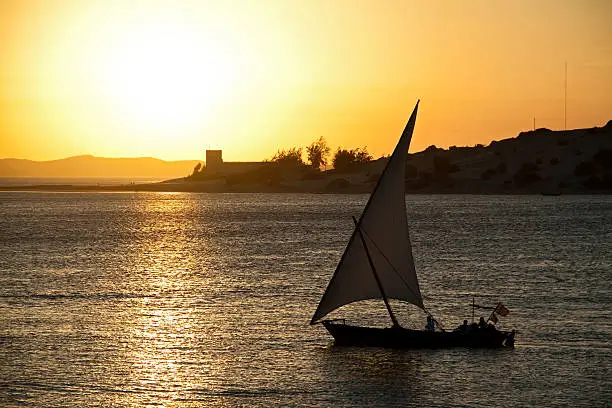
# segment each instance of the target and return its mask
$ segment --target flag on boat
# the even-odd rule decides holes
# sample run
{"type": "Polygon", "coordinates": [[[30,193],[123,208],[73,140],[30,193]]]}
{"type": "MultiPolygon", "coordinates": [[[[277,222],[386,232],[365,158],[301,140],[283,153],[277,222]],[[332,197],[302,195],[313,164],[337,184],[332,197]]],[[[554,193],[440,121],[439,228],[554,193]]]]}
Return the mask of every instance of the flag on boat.
{"type": "Polygon", "coordinates": [[[495,324],[499,321],[496,315],[494,314],[496,313],[492,313],[490,317],[489,316],[489,320],[495,324]]]}
{"type": "Polygon", "coordinates": [[[498,304],[493,312],[501,316],[507,316],[510,312],[502,303],[498,303],[498,304]]]}

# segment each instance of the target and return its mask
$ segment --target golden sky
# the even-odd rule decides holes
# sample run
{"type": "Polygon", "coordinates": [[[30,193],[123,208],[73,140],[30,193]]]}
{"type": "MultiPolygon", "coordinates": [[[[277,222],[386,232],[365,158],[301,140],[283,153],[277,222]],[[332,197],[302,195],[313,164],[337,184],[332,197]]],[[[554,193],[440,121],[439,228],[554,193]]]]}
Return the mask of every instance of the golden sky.
{"type": "Polygon", "coordinates": [[[567,61],[567,128],[602,126],[612,117],[612,0],[498,0],[366,1],[350,0],[206,1],[0,0],[0,156],[47,160],[82,154],[113,157],[152,156],[168,160],[204,158],[205,148],[224,149],[224,160],[259,160],[271,157],[277,149],[308,145],[322,135],[331,147],[366,147],[376,157],[391,152],[418,98],[422,100],[411,151],[419,151],[429,146],[471,145],[511,137],[534,126],[564,129],[564,80],[567,61]]]}

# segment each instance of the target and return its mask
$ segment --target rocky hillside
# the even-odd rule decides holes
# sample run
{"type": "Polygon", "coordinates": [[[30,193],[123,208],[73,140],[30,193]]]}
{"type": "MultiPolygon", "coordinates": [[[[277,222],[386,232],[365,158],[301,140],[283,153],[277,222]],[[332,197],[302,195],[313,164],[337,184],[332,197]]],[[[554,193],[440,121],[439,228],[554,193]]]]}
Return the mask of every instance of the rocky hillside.
{"type": "Polygon", "coordinates": [[[566,193],[612,192],[612,120],[606,126],[599,128],[578,129],[567,131],[552,131],[548,129],[539,129],[520,133],[517,137],[493,142],[489,146],[461,147],[452,147],[448,150],[438,149],[433,146],[420,153],[411,155],[407,165],[407,186],[414,191],[484,193],[540,193],[551,194],[566,193]]]}

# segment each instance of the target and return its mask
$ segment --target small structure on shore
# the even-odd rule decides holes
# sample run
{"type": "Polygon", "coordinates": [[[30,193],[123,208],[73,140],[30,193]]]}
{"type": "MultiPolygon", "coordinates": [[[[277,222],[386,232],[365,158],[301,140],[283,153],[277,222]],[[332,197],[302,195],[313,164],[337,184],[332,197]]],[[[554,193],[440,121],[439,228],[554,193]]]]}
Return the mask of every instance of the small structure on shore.
{"type": "Polygon", "coordinates": [[[214,174],[224,175],[244,173],[261,168],[268,163],[264,162],[223,162],[222,150],[206,150],[206,154],[205,173],[209,175],[214,174]]]}
{"type": "Polygon", "coordinates": [[[206,150],[206,170],[213,172],[221,172],[223,167],[222,150],[206,150]]]}

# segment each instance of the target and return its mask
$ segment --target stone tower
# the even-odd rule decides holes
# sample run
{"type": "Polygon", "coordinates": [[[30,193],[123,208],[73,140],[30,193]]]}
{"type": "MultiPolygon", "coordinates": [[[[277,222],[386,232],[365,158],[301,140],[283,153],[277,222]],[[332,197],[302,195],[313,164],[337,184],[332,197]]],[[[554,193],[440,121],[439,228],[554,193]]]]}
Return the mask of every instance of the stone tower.
{"type": "Polygon", "coordinates": [[[222,150],[206,150],[206,169],[211,172],[219,172],[222,170],[223,164],[222,154],[222,150]]]}

